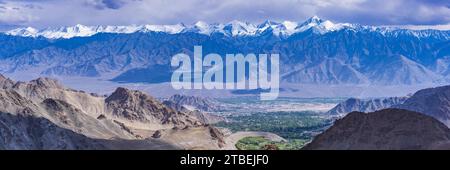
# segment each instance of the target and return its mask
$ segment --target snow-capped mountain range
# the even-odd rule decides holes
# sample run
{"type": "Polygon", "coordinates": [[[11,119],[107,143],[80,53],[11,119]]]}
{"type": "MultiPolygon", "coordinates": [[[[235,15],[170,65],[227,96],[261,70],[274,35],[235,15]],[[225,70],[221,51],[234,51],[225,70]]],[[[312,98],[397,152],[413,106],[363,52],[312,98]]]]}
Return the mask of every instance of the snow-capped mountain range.
{"type": "Polygon", "coordinates": [[[75,77],[85,77],[124,83],[158,83],[169,82],[173,70],[170,66],[171,56],[180,53],[192,54],[194,46],[201,45],[205,54],[213,52],[223,56],[230,53],[280,54],[280,80],[282,84],[343,85],[375,85],[379,86],[406,85],[410,86],[444,84],[450,83],[450,30],[412,30],[399,28],[364,26],[356,24],[334,23],[317,17],[313,17],[304,22],[275,22],[269,21],[256,25],[250,23],[235,21],[225,24],[208,24],[202,21],[190,26],[182,25],[106,26],[89,27],[80,25],[55,29],[38,30],[31,28],[18,29],[0,34],[0,72],[19,80],[47,76],[61,77],[68,79],[75,77]]]}
{"type": "MultiPolygon", "coordinates": [[[[32,37],[38,37],[40,36],[51,39],[81,37],[85,37],[94,35],[98,33],[124,33],[126,34],[138,32],[162,32],[170,34],[174,34],[186,32],[200,33],[201,34],[210,35],[214,33],[222,33],[231,36],[257,36],[265,33],[268,31],[272,32],[274,35],[282,37],[287,37],[294,34],[306,31],[312,28],[317,33],[322,34],[343,29],[378,31],[382,33],[390,32],[401,29],[396,27],[388,27],[362,26],[358,24],[340,23],[334,23],[328,20],[324,20],[316,16],[315,16],[302,23],[289,21],[280,22],[266,21],[260,24],[254,24],[235,20],[225,24],[210,24],[200,21],[192,25],[177,24],[175,25],[141,25],[119,26],[87,26],[78,24],[78,25],[68,27],[52,28],[38,29],[31,27],[19,28],[5,32],[9,35],[32,37]]],[[[429,34],[419,31],[408,30],[416,36],[426,36],[429,34]]]]}

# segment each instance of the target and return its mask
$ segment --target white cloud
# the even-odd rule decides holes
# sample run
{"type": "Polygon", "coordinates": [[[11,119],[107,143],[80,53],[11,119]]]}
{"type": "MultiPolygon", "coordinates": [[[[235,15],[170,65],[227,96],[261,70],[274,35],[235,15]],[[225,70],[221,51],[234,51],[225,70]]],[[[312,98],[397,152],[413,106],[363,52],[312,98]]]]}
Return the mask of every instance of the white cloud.
{"type": "Polygon", "coordinates": [[[126,1],[122,0],[85,0],[85,2],[84,2],[87,6],[91,6],[96,8],[99,9],[119,9],[123,7],[126,3],[126,1]]]}
{"type": "Polygon", "coordinates": [[[375,25],[433,24],[445,24],[450,23],[450,14],[449,3],[444,1],[408,0],[392,0],[388,1],[376,0],[244,0],[125,0],[4,0],[2,5],[10,8],[14,5],[20,7],[19,11],[10,11],[0,14],[0,22],[12,24],[13,23],[37,27],[60,26],[80,24],[89,25],[118,25],[141,24],[174,24],[183,22],[189,24],[199,21],[214,22],[227,22],[233,20],[242,20],[252,22],[260,22],[264,20],[283,20],[302,21],[311,16],[315,15],[338,22],[348,22],[375,25]],[[26,8],[25,5],[33,5],[39,8],[26,8]]]}
{"type": "Polygon", "coordinates": [[[23,6],[12,4],[0,4],[0,23],[5,24],[15,25],[27,23],[31,22],[39,18],[23,11],[23,6]]]}

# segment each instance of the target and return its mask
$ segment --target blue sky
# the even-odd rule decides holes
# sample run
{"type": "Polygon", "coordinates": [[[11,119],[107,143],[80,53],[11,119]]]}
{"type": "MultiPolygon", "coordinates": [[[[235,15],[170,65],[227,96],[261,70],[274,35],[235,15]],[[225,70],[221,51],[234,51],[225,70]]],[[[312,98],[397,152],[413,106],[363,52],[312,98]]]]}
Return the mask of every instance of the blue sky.
{"type": "Polygon", "coordinates": [[[170,24],[183,23],[190,24],[197,21],[216,22],[227,22],[233,20],[239,20],[257,23],[266,20],[282,21],[280,20],[302,21],[314,15],[337,22],[343,22],[358,23],[366,25],[433,25],[450,23],[450,1],[446,0],[187,0],[0,0],[0,26],[4,29],[25,26],[31,26],[39,28],[65,26],[78,24],[91,25],[118,25],[141,24],[170,24]]]}

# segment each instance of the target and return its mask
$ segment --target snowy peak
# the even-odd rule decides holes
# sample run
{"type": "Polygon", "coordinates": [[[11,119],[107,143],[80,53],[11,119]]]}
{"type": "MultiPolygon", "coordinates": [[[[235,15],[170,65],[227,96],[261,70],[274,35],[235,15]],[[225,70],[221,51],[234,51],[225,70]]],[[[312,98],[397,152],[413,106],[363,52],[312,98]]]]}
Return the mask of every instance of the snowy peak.
{"type": "Polygon", "coordinates": [[[53,29],[49,29],[42,32],[42,36],[49,38],[60,38],[58,37],[65,38],[78,37],[89,36],[93,35],[97,33],[96,27],[90,27],[78,24],[72,27],[61,27],[57,29],[51,30],[53,29]]]}
{"type": "Polygon", "coordinates": [[[316,33],[322,34],[333,31],[337,31],[342,29],[345,28],[349,28],[353,29],[356,28],[355,25],[350,24],[346,23],[338,23],[336,24],[328,20],[324,20],[316,16],[314,16],[310,18],[303,23],[299,25],[295,28],[296,30],[296,32],[302,32],[311,29],[316,33]]]}
{"type": "Polygon", "coordinates": [[[297,30],[301,30],[303,31],[313,27],[321,25],[325,21],[321,19],[316,16],[314,16],[308,19],[304,22],[296,27],[297,30]]]}
{"type": "MultiPolygon", "coordinates": [[[[186,28],[184,24],[177,24],[175,25],[147,25],[143,26],[143,28],[137,30],[137,31],[150,32],[163,32],[171,34],[176,34],[181,32],[186,28]]],[[[117,33],[121,33],[119,32],[114,32],[117,33]]]]}
{"type": "Polygon", "coordinates": [[[214,26],[216,25],[211,25],[207,23],[202,21],[199,21],[195,23],[192,29],[193,32],[198,32],[200,33],[209,35],[210,34],[214,31],[214,26]]]}
{"type": "Polygon", "coordinates": [[[7,32],[7,34],[17,36],[22,36],[31,37],[36,35],[36,34],[40,31],[36,29],[31,27],[27,27],[23,28],[20,28],[14,29],[10,31],[7,32]]]}
{"type": "Polygon", "coordinates": [[[220,31],[232,36],[240,36],[255,35],[258,29],[257,28],[255,25],[245,22],[235,20],[227,24],[223,27],[223,31],[220,31]]]}
{"type": "Polygon", "coordinates": [[[324,22],[325,20],[322,19],[316,16],[314,16],[308,19],[303,23],[300,25],[300,27],[308,25],[318,25],[324,22]]]}
{"type": "Polygon", "coordinates": [[[285,21],[281,23],[276,22],[267,20],[268,21],[263,22],[262,24],[258,25],[258,33],[262,34],[262,33],[270,31],[275,35],[278,36],[288,36],[296,32],[295,28],[297,27],[298,23],[289,21],[285,21]]]}

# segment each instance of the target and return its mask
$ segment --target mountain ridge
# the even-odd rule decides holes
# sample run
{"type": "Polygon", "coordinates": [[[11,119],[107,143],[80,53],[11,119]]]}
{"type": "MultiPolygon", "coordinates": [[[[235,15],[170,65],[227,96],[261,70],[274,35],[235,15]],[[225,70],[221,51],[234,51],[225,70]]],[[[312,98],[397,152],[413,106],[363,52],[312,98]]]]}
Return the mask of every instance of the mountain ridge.
{"type": "Polygon", "coordinates": [[[199,21],[191,25],[180,24],[168,25],[140,25],[118,26],[87,26],[79,24],[72,26],[53,28],[38,29],[31,27],[18,28],[4,32],[9,35],[29,37],[44,37],[50,39],[85,37],[94,35],[100,33],[113,33],[126,34],[138,32],[161,32],[170,34],[174,34],[190,32],[208,35],[215,33],[222,33],[229,36],[258,36],[265,32],[270,31],[275,35],[282,37],[288,37],[296,33],[300,33],[312,29],[314,33],[323,34],[329,32],[343,29],[366,30],[378,31],[384,34],[399,34],[395,31],[403,32],[405,31],[418,37],[427,36],[427,31],[421,31],[403,28],[384,26],[365,26],[357,24],[341,23],[336,23],[314,16],[303,22],[284,21],[278,22],[267,20],[259,24],[255,24],[234,20],[230,22],[223,24],[214,23],[210,24],[202,21],[199,21]]]}
{"type": "Polygon", "coordinates": [[[40,78],[26,82],[16,82],[0,75],[0,114],[0,139],[0,148],[7,149],[181,149],[208,148],[218,149],[225,144],[221,132],[214,127],[201,122],[199,115],[189,112],[180,112],[167,107],[157,100],[143,92],[119,88],[108,97],[93,94],[66,88],[57,81],[49,78],[40,78]],[[160,133],[158,137],[152,137],[154,133],[160,133]]]}
{"type": "MultiPolygon", "coordinates": [[[[159,31],[137,32],[123,34],[119,33],[101,33],[85,37],[76,37],[65,39],[47,39],[43,37],[25,37],[0,34],[0,42],[5,42],[5,46],[0,47],[0,72],[16,79],[27,77],[35,78],[45,76],[59,77],[70,79],[76,77],[95,77],[99,80],[120,83],[164,83],[170,81],[170,76],[174,69],[170,65],[170,57],[181,52],[192,56],[194,46],[202,46],[203,54],[216,53],[222,56],[232,53],[279,54],[280,58],[280,83],[334,85],[374,85],[379,86],[402,85],[437,85],[450,82],[450,70],[449,66],[450,47],[449,43],[450,31],[426,30],[417,31],[413,30],[379,28],[353,25],[345,25],[334,30],[327,21],[317,18],[312,18],[303,24],[289,22],[277,23],[272,21],[268,21],[258,25],[237,21],[214,28],[220,30],[211,32],[209,24],[200,22],[191,30],[182,31],[173,34],[159,31]],[[322,32],[323,28],[329,31],[322,32]]],[[[162,30],[166,27],[154,27],[162,30]]]]}

